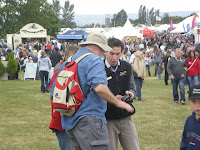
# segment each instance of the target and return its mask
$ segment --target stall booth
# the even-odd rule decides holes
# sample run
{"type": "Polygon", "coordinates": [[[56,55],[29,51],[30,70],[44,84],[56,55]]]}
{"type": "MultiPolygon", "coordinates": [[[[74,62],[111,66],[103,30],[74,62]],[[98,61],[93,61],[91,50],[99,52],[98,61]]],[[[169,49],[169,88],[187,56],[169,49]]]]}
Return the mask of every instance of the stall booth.
{"type": "Polygon", "coordinates": [[[147,28],[145,28],[139,32],[143,34],[143,37],[148,37],[152,38],[154,35],[154,31],[147,28]]]}
{"type": "Polygon", "coordinates": [[[68,31],[62,34],[57,35],[56,38],[61,42],[72,42],[77,44],[77,43],[81,41],[85,41],[87,39],[88,35],[88,33],[82,30],[68,30],[68,31]]]}
{"type": "Polygon", "coordinates": [[[45,29],[40,25],[36,23],[30,23],[26,25],[21,29],[20,28],[20,33],[18,34],[7,34],[7,45],[12,49],[16,50],[17,45],[22,44],[20,43],[31,42],[38,41],[42,42],[46,42],[50,41],[50,36],[47,35],[47,30],[45,29]]]}

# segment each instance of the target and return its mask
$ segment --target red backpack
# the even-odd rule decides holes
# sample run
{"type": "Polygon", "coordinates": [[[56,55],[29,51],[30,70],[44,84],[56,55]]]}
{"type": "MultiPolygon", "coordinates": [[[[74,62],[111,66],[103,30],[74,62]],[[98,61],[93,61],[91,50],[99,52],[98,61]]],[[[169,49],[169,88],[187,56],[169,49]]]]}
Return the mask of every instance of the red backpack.
{"type": "Polygon", "coordinates": [[[71,57],[67,60],[67,64],[66,62],[64,69],[60,71],[56,80],[55,87],[53,93],[53,105],[55,109],[55,111],[57,111],[65,115],[69,116],[73,116],[77,111],[80,105],[84,98],[80,85],[79,85],[77,68],[78,64],[78,62],[82,60],[84,58],[93,53],[86,53],[78,58],[74,61],[71,61],[71,57]]]}

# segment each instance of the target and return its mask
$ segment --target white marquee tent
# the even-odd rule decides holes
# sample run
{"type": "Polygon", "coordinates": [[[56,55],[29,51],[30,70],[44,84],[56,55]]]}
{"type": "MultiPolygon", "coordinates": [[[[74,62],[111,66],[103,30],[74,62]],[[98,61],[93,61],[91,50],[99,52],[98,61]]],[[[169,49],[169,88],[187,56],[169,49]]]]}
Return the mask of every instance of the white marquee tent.
{"type": "MultiPolygon", "coordinates": [[[[170,32],[173,33],[183,33],[187,32],[188,28],[187,30],[188,23],[190,28],[191,28],[192,24],[193,16],[189,16],[191,17],[188,17],[179,23],[177,24],[176,28],[172,31],[170,32]]],[[[199,17],[197,17],[195,21],[195,25],[197,22],[200,22],[200,18],[197,18],[199,17]]],[[[200,13],[198,13],[198,15],[200,17],[200,13]]]]}

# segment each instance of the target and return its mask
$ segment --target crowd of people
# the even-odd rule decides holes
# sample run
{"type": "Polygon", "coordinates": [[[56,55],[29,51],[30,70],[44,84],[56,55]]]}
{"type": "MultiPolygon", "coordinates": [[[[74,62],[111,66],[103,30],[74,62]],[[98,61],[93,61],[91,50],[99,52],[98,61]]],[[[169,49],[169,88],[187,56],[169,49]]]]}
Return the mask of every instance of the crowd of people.
{"type": "MultiPolygon", "coordinates": [[[[15,56],[19,64],[22,71],[26,68],[26,63],[37,63],[38,65],[41,82],[41,93],[50,92],[52,108],[52,119],[49,128],[55,132],[61,149],[83,149],[92,150],[95,148],[117,150],[119,140],[123,149],[132,150],[139,150],[140,146],[136,128],[131,117],[134,112],[134,107],[131,100],[136,99],[143,102],[142,95],[142,88],[143,82],[147,76],[151,77],[153,75],[161,80],[164,71],[164,82],[167,86],[170,77],[173,91],[173,100],[176,105],[180,99],[180,104],[185,104],[185,85],[189,85],[189,99],[194,112],[192,115],[197,121],[200,117],[200,95],[199,78],[200,72],[199,51],[192,42],[192,40],[189,36],[183,35],[164,34],[156,35],[152,38],[147,37],[143,39],[123,42],[120,39],[112,38],[107,39],[102,33],[91,33],[85,42],[80,43],[80,47],[76,45],[57,42],[53,43],[41,43],[36,40],[34,44],[27,42],[18,46],[15,52],[15,56]],[[86,53],[93,53],[83,59],[78,66],[78,74],[83,94],[89,92],[82,102],[81,106],[75,115],[71,117],[63,115],[55,111],[52,102],[52,92],[55,86],[54,82],[60,70],[62,70],[68,57],[73,55],[72,61],[86,53]],[[126,102],[121,100],[124,95],[129,95],[130,99],[126,102]],[[153,73],[150,69],[153,65],[155,69],[153,73]],[[53,68],[53,72],[50,78],[50,72],[53,68]],[[178,94],[178,85],[180,90],[180,94],[178,94]],[[49,87],[49,78],[51,82],[49,87]]],[[[181,144],[181,150],[187,149],[191,146],[189,137],[194,138],[193,143],[199,144],[194,135],[200,136],[196,131],[190,130],[191,123],[187,120],[183,134],[183,138],[181,144]]],[[[0,43],[0,55],[6,57],[8,52],[13,52],[10,48],[0,43]]]]}

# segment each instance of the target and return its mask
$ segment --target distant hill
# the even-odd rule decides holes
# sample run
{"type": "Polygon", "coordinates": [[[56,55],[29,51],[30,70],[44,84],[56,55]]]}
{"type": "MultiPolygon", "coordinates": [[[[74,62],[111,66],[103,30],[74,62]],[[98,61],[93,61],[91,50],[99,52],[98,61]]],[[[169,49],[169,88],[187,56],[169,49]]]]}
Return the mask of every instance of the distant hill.
{"type": "MultiPolygon", "coordinates": [[[[74,20],[78,26],[83,26],[87,24],[98,23],[102,25],[105,24],[105,20],[106,14],[104,15],[76,15],[75,13],[75,17],[74,20]]],[[[196,13],[200,13],[196,11],[178,11],[176,12],[166,12],[170,15],[168,16],[180,16],[185,17],[195,12],[196,13]]],[[[130,13],[132,14],[128,14],[129,19],[133,19],[134,20],[138,18],[138,14],[136,13],[130,13]]],[[[160,16],[162,17],[163,16],[165,12],[160,12],[160,16]]],[[[111,14],[110,16],[112,19],[113,14],[111,14]]]]}

